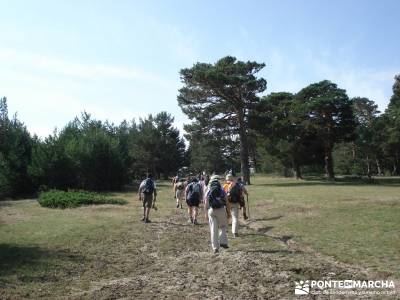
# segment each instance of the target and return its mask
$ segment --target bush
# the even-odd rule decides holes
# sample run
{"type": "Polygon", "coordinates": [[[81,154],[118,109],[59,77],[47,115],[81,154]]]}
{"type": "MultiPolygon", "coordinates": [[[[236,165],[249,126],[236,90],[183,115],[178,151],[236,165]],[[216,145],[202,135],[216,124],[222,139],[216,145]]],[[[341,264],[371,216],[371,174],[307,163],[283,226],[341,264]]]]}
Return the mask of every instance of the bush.
{"type": "Polygon", "coordinates": [[[68,192],[57,190],[51,190],[44,192],[40,193],[38,201],[40,205],[44,207],[55,208],[71,208],[78,207],[84,205],[107,204],[113,204],[122,205],[127,203],[127,201],[122,199],[114,198],[110,198],[100,194],[92,192],[84,191],[68,191],[68,192]]]}

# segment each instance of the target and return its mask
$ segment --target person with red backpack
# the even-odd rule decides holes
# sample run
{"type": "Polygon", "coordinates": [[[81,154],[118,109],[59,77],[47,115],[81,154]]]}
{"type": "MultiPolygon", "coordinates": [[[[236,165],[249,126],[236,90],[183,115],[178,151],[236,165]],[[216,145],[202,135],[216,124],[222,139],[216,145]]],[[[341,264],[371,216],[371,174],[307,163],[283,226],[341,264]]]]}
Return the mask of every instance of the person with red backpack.
{"type": "Polygon", "coordinates": [[[194,177],[187,186],[185,191],[186,201],[186,202],[188,206],[189,222],[195,225],[198,225],[197,218],[199,205],[201,200],[203,196],[203,188],[201,184],[198,180],[198,179],[194,177]]]}
{"type": "MultiPolygon", "coordinates": [[[[229,203],[229,209],[232,219],[232,234],[234,238],[238,236],[238,226],[239,210],[242,206],[243,198],[243,191],[242,187],[239,183],[235,182],[233,175],[229,173],[226,177],[226,182],[223,187],[224,190],[227,195],[228,205],[229,203]]],[[[244,213],[245,219],[247,218],[244,213]]]]}
{"type": "Polygon", "coordinates": [[[227,227],[226,200],[226,196],[224,191],[219,181],[218,175],[213,175],[210,180],[207,190],[205,200],[205,207],[207,212],[206,216],[209,222],[211,238],[211,245],[214,253],[218,253],[220,247],[224,248],[228,248],[227,227]]]}
{"type": "Polygon", "coordinates": [[[149,216],[150,210],[151,208],[155,208],[156,196],[157,196],[156,185],[153,179],[153,178],[152,174],[148,174],[147,178],[140,183],[138,194],[139,192],[139,200],[141,200],[143,204],[143,217],[142,221],[146,223],[150,223],[149,216]]]}

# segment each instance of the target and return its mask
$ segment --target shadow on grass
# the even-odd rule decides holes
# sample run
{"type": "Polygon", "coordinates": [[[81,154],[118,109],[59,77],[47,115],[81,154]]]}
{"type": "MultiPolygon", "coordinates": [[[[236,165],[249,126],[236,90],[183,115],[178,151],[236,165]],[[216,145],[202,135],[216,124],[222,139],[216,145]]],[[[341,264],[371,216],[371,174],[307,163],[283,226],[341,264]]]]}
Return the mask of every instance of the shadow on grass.
{"type": "Polygon", "coordinates": [[[196,225],[187,222],[185,223],[179,223],[164,221],[152,221],[153,224],[163,224],[169,226],[180,227],[184,226],[197,227],[201,227],[208,226],[208,223],[199,223],[196,225]]]}
{"type": "Polygon", "coordinates": [[[381,186],[396,187],[400,186],[400,177],[387,177],[357,178],[347,177],[340,178],[336,178],[335,181],[330,181],[320,178],[313,177],[291,182],[268,183],[260,184],[255,184],[259,186],[274,187],[290,187],[313,186],[359,186],[372,185],[381,186]]]}
{"type": "Polygon", "coordinates": [[[270,221],[277,220],[283,217],[283,215],[279,215],[277,216],[266,218],[262,218],[250,219],[247,223],[247,225],[255,222],[270,221]]]}
{"type": "Polygon", "coordinates": [[[86,259],[83,256],[75,254],[65,250],[49,250],[34,246],[24,246],[5,244],[0,244],[0,283],[5,281],[4,277],[10,275],[17,275],[19,280],[24,281],[39,281],[43,282],[50,281],[56,281],[57,279],[52,271],[59,268],[60,264],[69,263],[77,263],[82,262],[86,259]]]}
{"type": "Polygon", "coordinates": [[[304,252],[297,250],[293,250],[281,249],[279,250],[249,250],[245,252],[249,254],[253,253],[257,253],[272,254],[300,254],[304,252]]]}

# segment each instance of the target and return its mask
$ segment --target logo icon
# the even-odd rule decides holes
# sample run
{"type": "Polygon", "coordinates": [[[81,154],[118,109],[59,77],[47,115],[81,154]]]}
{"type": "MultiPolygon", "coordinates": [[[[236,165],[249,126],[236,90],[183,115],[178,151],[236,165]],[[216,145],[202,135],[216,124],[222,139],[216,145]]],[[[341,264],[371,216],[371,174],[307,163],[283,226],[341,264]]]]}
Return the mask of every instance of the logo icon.
{"type": "Polygon", "coordinates": [[[295,295],[308,295],[310,290],[310,287],[309,280],[303,281],[302,280],[298,282],[296,280],[295,283],[295,295]]]}

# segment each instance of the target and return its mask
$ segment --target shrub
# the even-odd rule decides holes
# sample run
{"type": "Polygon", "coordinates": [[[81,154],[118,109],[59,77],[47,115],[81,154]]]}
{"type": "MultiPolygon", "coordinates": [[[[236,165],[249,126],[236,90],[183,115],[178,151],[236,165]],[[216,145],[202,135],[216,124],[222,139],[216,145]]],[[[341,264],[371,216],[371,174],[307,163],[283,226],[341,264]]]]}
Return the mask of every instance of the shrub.
{"type": "Polygon", "coordinates": [[[44,192],[40,193],[38,200],[39,204],[44,207],[55,208],[71,208],[78,207],[82,205],[108,204],[113,204],[122,205],[127,203],[127,201],[122,199],[114,198],[110,198],[104,195],[92,192],[84,191],[68,191],[68,192],[57,190],[51,190],[44,192]]]}

